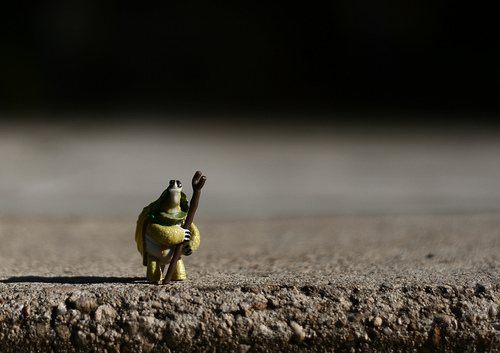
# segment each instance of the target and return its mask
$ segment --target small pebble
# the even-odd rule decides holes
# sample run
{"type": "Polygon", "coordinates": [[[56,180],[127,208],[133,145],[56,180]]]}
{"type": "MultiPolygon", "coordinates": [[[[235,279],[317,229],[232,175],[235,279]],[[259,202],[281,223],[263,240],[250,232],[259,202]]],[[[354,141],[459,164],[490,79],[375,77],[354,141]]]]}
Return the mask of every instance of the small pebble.
{"type": "Polygon", "coordinates": [[[306,334],[303,327],[297,323],[292,321],[290,325],[293,331],[295,337],[300,341],[304,340],[306,336],[306,334]]]}

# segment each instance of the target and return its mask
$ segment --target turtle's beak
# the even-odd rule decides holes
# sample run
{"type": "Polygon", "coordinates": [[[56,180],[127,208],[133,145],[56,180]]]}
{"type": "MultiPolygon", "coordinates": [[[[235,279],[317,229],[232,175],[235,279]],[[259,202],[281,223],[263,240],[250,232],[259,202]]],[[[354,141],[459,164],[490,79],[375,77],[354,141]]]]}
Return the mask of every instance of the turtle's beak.
{"type": "Polygon", "coordinates": [[[180,181],[178,180],[170,180],[169,185],[169,189],[173,191],[177,191],[182,189],[182,185],[180,181]]]}

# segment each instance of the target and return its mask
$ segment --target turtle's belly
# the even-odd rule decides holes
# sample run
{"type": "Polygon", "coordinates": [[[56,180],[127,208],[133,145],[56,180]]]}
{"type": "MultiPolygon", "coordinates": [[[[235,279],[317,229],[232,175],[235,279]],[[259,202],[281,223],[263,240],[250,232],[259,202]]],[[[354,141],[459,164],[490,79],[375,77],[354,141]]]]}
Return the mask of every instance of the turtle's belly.
{"type": "Polygon", "coordinates": [[[167,246],[164,251],[161,250],[162,246],[158,241],[156,241],[146,230],[145,234],[146,252],[150,254],[158,259],[160,263],[164,265],[170,263],[173,253],[175,246],[167,246]]]}

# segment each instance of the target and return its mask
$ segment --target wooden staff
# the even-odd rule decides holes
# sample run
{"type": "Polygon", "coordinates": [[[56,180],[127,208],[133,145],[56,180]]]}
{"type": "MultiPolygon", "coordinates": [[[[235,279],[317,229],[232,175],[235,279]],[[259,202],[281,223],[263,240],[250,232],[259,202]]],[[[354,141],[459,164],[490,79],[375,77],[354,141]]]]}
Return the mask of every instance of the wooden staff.
{"type": "MultiPolygon", "coordinates": [[[[191,224],[194,218],[195,213],[198,206],[199,200],[201,193],[201,189],[205,183],[206,177],[202,175],[201,171],[197,171],[193,177],[192,181],[193,193],[190,203],[190,205],[186,219],[182,227],[184,229],[190,229],[191,224]]],[[[165,276],[162,283],[165,284],[171,283],[170,282],[176,267],[179,259],[183,251],[184,245],[184,241],[175,247],[172,258],[165,276]]]]}

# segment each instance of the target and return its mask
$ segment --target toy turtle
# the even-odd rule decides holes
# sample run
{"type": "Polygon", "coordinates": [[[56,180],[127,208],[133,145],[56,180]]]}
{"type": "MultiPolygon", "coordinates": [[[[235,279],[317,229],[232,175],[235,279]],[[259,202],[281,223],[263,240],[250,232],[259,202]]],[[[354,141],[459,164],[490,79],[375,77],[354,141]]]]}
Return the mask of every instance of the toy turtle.
{"type": "Polygon", "coordinates": [[[186,196],[182,189],[182,183],[178,180],[171,180],[168,187],[159,198],[143,209],[138,218],[135,236],[137,247],[143,258],[143,265],[147,267],[147,279],[152,282],[158,282],[163,280],[167,284],[171,279],[177,281],[186,279],[186,271],[180,254],[188,256],[198,249],[200,242],[200,232],[192,221],[202,187],[206,178],[198,171],[193,179],[194,194],[191,203],[192,209],[190,210],[186,196]],[[165,266],[170,263],[169,275],[165,277],[165,266]],[[176,246],[180,247],[176,252],[176,246]]]}

